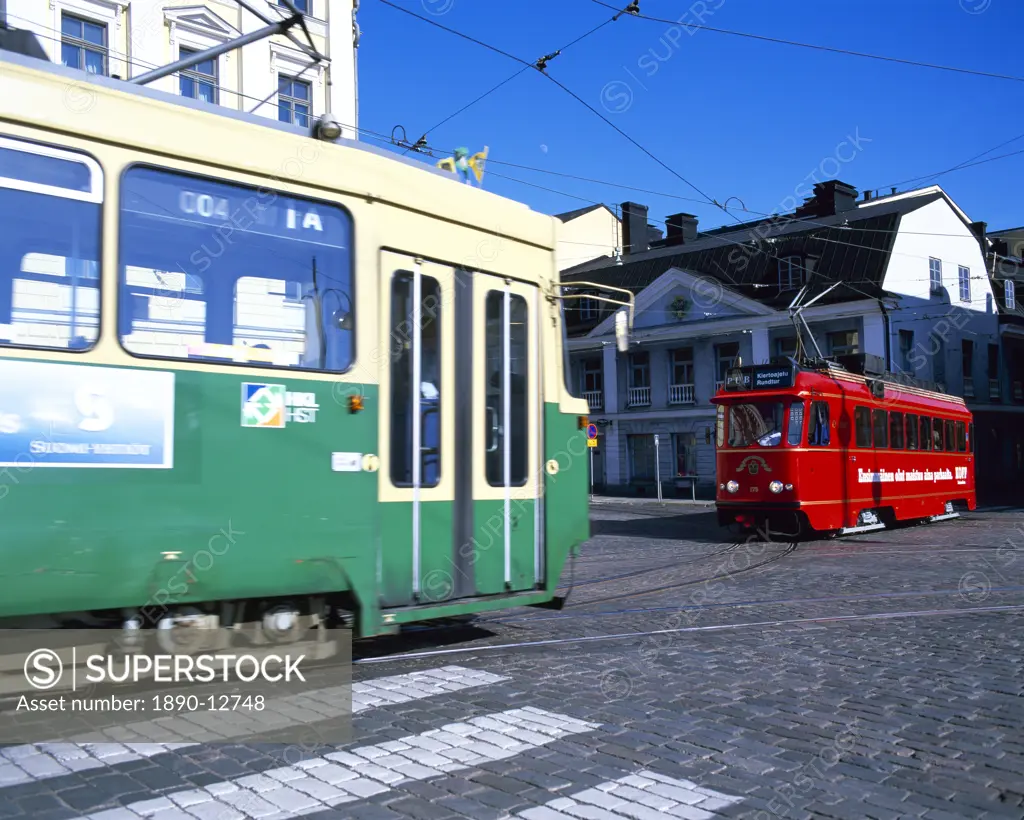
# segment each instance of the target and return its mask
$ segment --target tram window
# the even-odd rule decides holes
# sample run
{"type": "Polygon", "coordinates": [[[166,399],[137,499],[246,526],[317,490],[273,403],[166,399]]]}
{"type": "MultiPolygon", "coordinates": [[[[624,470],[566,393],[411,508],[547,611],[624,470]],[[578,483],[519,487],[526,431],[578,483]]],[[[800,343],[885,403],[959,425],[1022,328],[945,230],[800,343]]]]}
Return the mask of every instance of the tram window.
{"type": "Polygon", "coordinates": [[[945,450],[949,452],[956,452],[956,446],[955,423],[951,420],[946,420],[944,424],[945,432],[944,440],[945,442],[945,450]]]}
{"type": "Polygon", "coordinates": [[[793,402],[790,406],[787,439],[789,445],[798,446],[802,443],[804,418],[804,402],[799,400],[793,402]]]}
{"type": "Polygon", "coordinates": [[[918,417],[913,414],[907,414],[906,419],[906,445],[908,450],[918,450],[918,417]]]}
{"type": "Polygon", "coordinates": [[[411,486],[413,482],[413,422],[415,409],[413,344],[420,338],[420,486],[435,487],[440,479],[441,437],[440,395],[441,293],[438,281],[431,276],[421,275],[421,295],[418,323],[414,301],[414,282],[412,274],[402,271],[395,274],[392,284],[390,341],[391,347],[391,446],[390,457],[392,482],[397,486],[411,486]]]}
{"type": "Polygon", "coordinates": [[[943,420],[935,417],[932,424],[932,451],[943,451],[943,440],[942,436],[943,430],[943,420]]]}
{"type": "Polygon", "coordinates": [[[775,447],[781,443],[781,430],[783,422],[783,402],[737,403],[729,407],[729,416],[728,431],[730,447],[746,447],[756,443],[763,447],[775,447]]]}
{"type": "MultiPolygon", "coordinates": [[[[486,476],[490,486],[505,486],[504,452],[505,448],[505,399],[504,358],[506,350],[504,342],[505,293],[491,290],[486,300],[485,388],[486,394],[485,410],[486,476]]],[[[509,381],[510,387],[509,418],[510,486],[525,486],[528,466],[528,321],[526,300],[520,296],[511,294],[509,317],[509,381]]]]}
{"type": "Polygon", "coordinates": [[[85,155],[0,136],[0,212],[5,230],[0,256],[0,346],[58,349],[79,352],[92,348],[98,340],[100,301],[99,257],[103,195],[103,173],[97,162],[85,155]]]}
{"type": "Polygon", "coordinates": [[[812,405],[810,424],[808,434],[808,445],[813,446],[828,446],[830,442],[829,413],[829,407],[826,402],[816,401],[812,405]]]}
{"type": "Polygon", "coordinates": [[[856,442],[857,447],[870,448],[872,445],[872,435],[869,409],[864,407],[855,407],[855,420],[856,442]]]}
{"type": "Polygon", "coordinates": [[[957,452],[967,452],[966,429],[965,422],[960,421],[956,421],[956,432],[957,452]]]}
{"type": "Polygon", "coordinates": [[[283,195],[268,189],[232,184],[137,165],[124,173],[121,190],[118,330],[122,345],[132,355],[342,373],[352,365],[354,337],[351,217],[338,205],[283,195]]]}
{"type": "Polygon", "coordinates": [[[920,424],[919,428],[920,432],[919,443],[921,451],[927,451],[931,449],[930,443],[932,438],[931,433],[931,418],[922,416],[920,419],[920,424]]]}
{"type": "Polygon", "coordinates": [[[899,412],[890,412],[889,417],[890,421],[889,442],[890,449],[903,449],[904,445],[904,420],[903,413],[899,412]]]}
{"type": "Polygon", "coordinates": [[[887,412],[884,410],[876,409],[872,411],[874,442],[875,448],[883,448],[887,447],[887,412]]]}
{"type": "Polygon", "coordinates": [[[975,427],[972,421],[968,426],[968,444],[969,452],[973,453],[975,448],[974,447],[975,427]]]}

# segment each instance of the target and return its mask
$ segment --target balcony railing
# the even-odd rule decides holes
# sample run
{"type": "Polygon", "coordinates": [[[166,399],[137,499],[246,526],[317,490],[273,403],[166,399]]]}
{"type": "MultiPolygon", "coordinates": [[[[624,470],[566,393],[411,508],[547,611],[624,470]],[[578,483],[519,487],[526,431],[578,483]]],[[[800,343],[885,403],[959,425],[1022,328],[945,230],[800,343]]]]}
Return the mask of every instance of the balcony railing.
{"type": "Polygon", "coordinates": [[[587,402],[591,411],[598,411],[603,409],[603,391],[597,390],[599,391],[585,391],[583,397],[587,402]]]}
{"type": "Polygon", "coordinates": [[[991,399],[997,400],[1001,400],[1001,392],[1000,381],[997,379],[989,379],[989,395],[991,399]]]}
{"type": "Polygon", "coordinates": [[[973,378],[969,377],[964,377],[964,384],[963,388],[964,394],[964,398],[973,398],[975,395],[974,389],[973,378]]]}
{"type": "Polygon", "coordinates": [[[635,407],[650,406],[651,402],[651,387],[630,387],[628,390],[628,406],[635,407]]]}
{"type": "Polygon", "coordinates": [[[669,386],[669,404],[675,405],[682,404],[691,404],[695,403],[695,386],[692,384],[678,384],[669,386]]]}

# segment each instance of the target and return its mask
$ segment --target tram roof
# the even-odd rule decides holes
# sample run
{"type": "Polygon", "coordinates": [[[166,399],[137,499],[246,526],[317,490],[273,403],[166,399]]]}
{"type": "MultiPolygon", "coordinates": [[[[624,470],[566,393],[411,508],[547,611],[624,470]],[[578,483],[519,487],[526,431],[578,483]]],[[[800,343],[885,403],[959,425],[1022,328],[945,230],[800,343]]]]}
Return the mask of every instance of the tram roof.
{"type": "Polygon", "coordinates": [[[966,401],[961,397],[944,393],[912,378],[901,379],[894,374],[888,373],[878,375],[864,374],[836,365],[795,364],[791,362],[773,360],[771,364],[741,367],[736,369],[751,374],[756,371],[788,370],[793,375],[792,384],[772,387],[736,389],[714,397],[712,403],[728,403],[773,395],[791,395],[802,392],[822,382],[834,384],[839,383],[839,389],[845,391],[844,383],[861,386],[869,390],[872,382],[881,382],[887,392],[885,397],[866,397],[866,401],[889,405],[898,400],[905,404],[913,404],[925,401],[966,410],[966,401]]]}
{"type": "Polygon", "coordinates": [[[533,210],[526,204],[462,183],[457,177],[425,163],[359,141],[340,138],[332,142],[315,138],[308,129],[101,75],[97,75],[0,48],[0,71],[5,75],[4,93],[0,95],[0,117],[88,139],[116,143],[133,149],[178,157],[182,155],[181,129],[188,128],[188,159],[229,169],[273,175],[275,162],[295,154],[281,153],[281,146],[295,145],[295,136],[311,144],[337,149],[346,174],[329,180],[305,177],[300,183],[416,210],[552,250],[556,247],[558,219],[533,210]],[[71,88],[81,95],[94,94],[96,102],[82,113],[67,105],[71,88]]]}

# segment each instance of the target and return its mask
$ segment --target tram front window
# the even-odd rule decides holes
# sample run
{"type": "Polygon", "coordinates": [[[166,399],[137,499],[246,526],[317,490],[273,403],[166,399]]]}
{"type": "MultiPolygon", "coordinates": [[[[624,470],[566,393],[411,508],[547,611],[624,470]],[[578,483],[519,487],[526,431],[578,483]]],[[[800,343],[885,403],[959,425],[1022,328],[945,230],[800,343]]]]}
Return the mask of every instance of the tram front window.
{"type": "Polygon", "coordinates": [[[763,447],[775,447],[780,445],[782,437],[782,426],[784,414],[784,406],[782,402],[759,402],[736,404],[729,406],[729,447],[746,447],[756,443],[763,447]]]}

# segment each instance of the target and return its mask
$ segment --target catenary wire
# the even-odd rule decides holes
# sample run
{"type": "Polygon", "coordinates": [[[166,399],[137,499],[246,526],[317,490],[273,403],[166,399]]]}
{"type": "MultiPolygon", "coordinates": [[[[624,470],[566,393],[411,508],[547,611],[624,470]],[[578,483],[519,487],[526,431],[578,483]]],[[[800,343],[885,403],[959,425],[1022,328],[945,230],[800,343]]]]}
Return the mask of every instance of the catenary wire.
{"type": "MultiPolygon", "coordinates": [[[[688,29],[701,30],[775,43],[834,53],[933,69],[997,79],[1024,82],[1024,77],[1013,76],[911,60],[907,59],[867,53],[768,36],[708,26],[703,24],[687,24],[679,21],[649,16],[638,12],[630,15],[638,19],[678,26],[683,26],[688,29]]],[[[609,8],[614,8],[601,0],[591,0],[597,4],[609,8]]]]}
{"type": "MultiPolygon", "coordinates": [[[[499,83],[424,132],[423,139],[429,134],[437,129],[516,78],[525,72],[532,66],[525,66],[514,74],[499,83]]],[[[618,18],[613,16],[559,49],[554,53],[559,54],[595,33],[609,23],[618,18]]],[[[402,152],[404,156],[413,146],[409,146],[402,152]]]]}
{"type": "MultiPolygon", "coordinates": [[[[569,197],[593,204],[604,204],[604,203],[559,190],[542,186],[512,177],[506,175],[502,175],[492,171],[491,173],[495,175],[511,181],[526,185],[550,192],[569,197]]],[[[127,55],[111,49],[108,53],[115,56],[132,66],[139,66],[150,69],[157,66],[137,58],[129,58],[127,55]]],[[[367,135],[376,138],[383,143],[394,145],[394,140],[388,136],[365,128],[348,125],[343,126],[367,135]]],[[[387,0],[380,0],[383,2],[407,13],[419,19],[422,19],[447,31],[451,31],[477,43],[476,39],[461,34],[420,16],[394,5],[387,0]]],[[[623,135],[656,161],[665,167],[672,173],[685,181],[687,181],[651,154],[634,140],[622,132],[613,124],[609,122],[609,124],[623,135]]],[[[228,89],[222,89],[218,86],[219,90],[235,96],[241,99],[253,100],[263,104],[267,99],[261,99],[251,95],[245,94],[239,91],[235,91],[228,89]]],[[[570,90],[553,78],[545,74],[550,79],[555,82],[567,92],[608,123],[607,119],[602,116],[570,90]]],[[[821,237],[817,237],[823,241],[846,245],[852,247],[871,250],[868,246],[864,246],[853,243],[845,243],[838,240],[832,240],[821,237]]],[[[535,171],[542,173],[550,173],[561,176],[568,176],[572,177],[572,175],[561,174],[557,172],[550,172],[543,169],[531,168],[528,166],[515,165],[514,167],[518,167],[535,171]]],[[[734,244],[741,247],[750,248],[749,244],[741,241],[731,240],[722,237],[720,238],[728,244],[734,244]]],[[[753,252],[766,253],[771,257],[778,259],[774,254],[762,248],[755,247],[753,252]]],[[[706,202],[729,212],[714,199],[708,197],[706,202]]],[[[749,213],[758,214],[768,217],[775,215],[743,208],[743,210],[749,213]]],[[[853,280],[843,283],[852,286],[856,281],[865,284],[874,284],[868,280],[853,280]]],[[[597,180],[588,180],[584,177],[579,179],[607,185],[616,185],[616,183],[610,183],[597,180]]],[[[602,26],[598,26],[586,34],[576,39],[573,43],[579,42],[582,39],[595,31],[602,26]]],[[[56,34],[57,30],[52,27],[46,26],[39,27],[56,34]]],[[[987,276],[972,276],[971,278],[979,281],[988,278],[987,276]]],[[[912,254],[901,254],[903,255],[923,259],[928,257],[912,254]]],[[[8,15],[12,18],[32,22],[25,18],[15,15],[8,15]]],[[[515,164],[494,160],[495,164],[500,164],[513,166],[515,164]]],[[[686,199],[690,201],[700,202],[704,201],[691,198],[686,198],[677,196],[677,198],[686,199]]],[[[662,224],[668,224],[665,220],[652,219],[650,220],[662,224]]],[[[47,38],[55,42],[59,41],[57,37],[51,35],[47,38]]],[[[727,272],[721,271],[735,284],[737,284],[727,272]]],[[[820,225],[824,229],[837,227],[836,226],[820,225]]],[[[809,220],[802,220],[812,224],[821,224],[809,220]]],[[[688,184],[700,193],[704,193],[689,183],[688,184]]],[[[500,52],[513,59],[520,60],[510,55],[500,52]]],[[[603,27],[609,20],[601,24],[603,27]]],[[[870,298],[875,298],[875,297],[864,294],[870,298]]],[[[534,67],[529,64],[525,67],[534,67]]],[[[620,187],[631,187],[629,186],[617,186],[620,187]]],[[[998,159],[1003,157],[991,158],[998,159]]],[[[736,217],[730,213],[730,216],[736,217]]],[[[922,280],[927,277],[922,277],[922,280]]],[[[652,194],[657,192],[651,192],[652,194]]]]}

